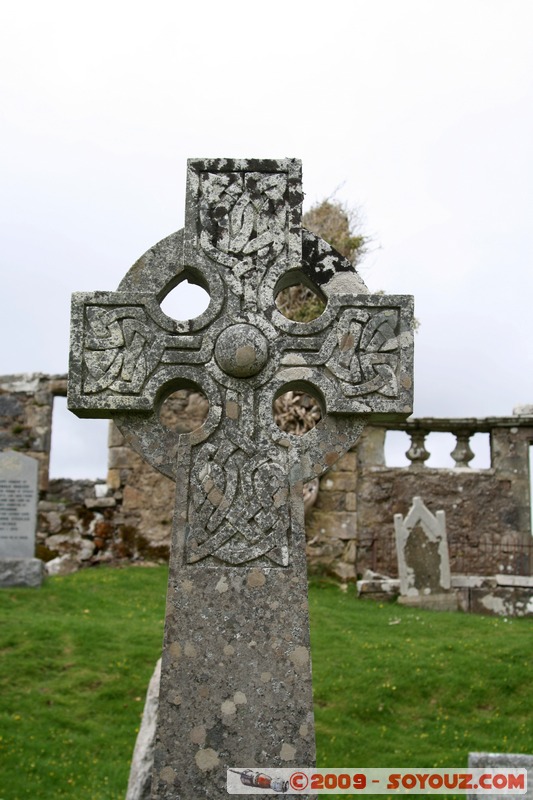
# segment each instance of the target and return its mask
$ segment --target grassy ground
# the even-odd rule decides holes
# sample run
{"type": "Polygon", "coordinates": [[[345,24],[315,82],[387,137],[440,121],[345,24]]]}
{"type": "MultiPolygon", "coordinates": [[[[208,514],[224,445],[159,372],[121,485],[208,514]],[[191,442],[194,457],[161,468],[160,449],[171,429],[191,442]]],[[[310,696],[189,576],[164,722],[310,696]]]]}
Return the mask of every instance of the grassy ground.
{"type": "MultiPolygon", "coordinates": [[[[310,589],[318,764],[328,767],[466,767],[468,751],[533,752],[533,717],[530,711],[530,687],[533,680],[532,621],[425,612],[362,601],[330,584],[315,582],[310,589]]],[[[166,577],[165,568],[100,569],[47,581],[42,590],[3,590],[0,594],[0,800],[123,800],[128,774],[128,764],[140,718],[146,687],[161,645],[166,577]]]]}
{"type": "Polygon", "coordinates": [[[315,705],[319,765],[334,767],[466,767],[469,751],[533,753],[533,715],[531,711],[530,684],[533,678],[533,627],[531,619],[507,619],[450,613],[416,611],[393,604],[378,605],[370,601],[359,601],[331,586],[316,584],[310,594],[315,705]]]}
{"type": "Polygon", "coordinates": [[[142,710],[147,684],[161,646],[167,571],[163,568],[145,569],[89,569],[67,577],[48,580],[41,590],[20,589],[0,591],[0,800],[54,800],[59,797],[77,800],[123,800],[127,783],[128,764],[142,710]]]}

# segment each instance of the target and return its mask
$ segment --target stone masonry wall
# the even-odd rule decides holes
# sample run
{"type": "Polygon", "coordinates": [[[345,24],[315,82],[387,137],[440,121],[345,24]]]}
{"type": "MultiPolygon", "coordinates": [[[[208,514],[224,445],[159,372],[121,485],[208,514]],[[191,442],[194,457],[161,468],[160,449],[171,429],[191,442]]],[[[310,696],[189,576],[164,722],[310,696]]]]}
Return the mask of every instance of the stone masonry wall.
{"type": "Polygon", "coordinates": [[[357,551],[357,451],[352,451],[345,454],[320,480],[316,503],[306,517],[307,552],[309,568],[314,572],[334,575],[344,581],[355,580],[357,573],[356,563],[357,551]]]}
{"type": "Polygon", "coordinates": [[[528,457],[529,443],[533,437],[533,428],[506,427],[491,430],[491,469],[477,470],[468,468],[436,469],[420,466],[405,468],[385,467],[383,455],[385,429],[369,428],[357,451],[357,540],[358,544],[357,571],[361,573],[368,568],[394,577],[397,572],[393,518],[395,513],[407,514],[414,496],[421,496],[430,511],[445,510],[451,572],[489,575],[501,572],[530,573],[531,543],[528,457]]]}
{"type": "MultiPolygon", "coordinates": [[[[121,514],[127,529],[131,557],[152,558],[168,558],[174,504],[175,484],[150,466],[128,447],[115,425],[110,423],[108,485],[121,505],[121,514]]],[[[164,425],[179,433],[189,432],[200,426],[207,415],[208,403],[203,395],[185,390],[179,390],[166,399],[159,417],[164,425]]]]}
{"type": "Polygon", "coordinates": [[[16,450],[34,458],[39,462],[39,491],[47,491],[48,482],[53,400],[54,396],[67,396],[67,381],[65,375],[51,376],[35,373],[18,375],[0,376],[0,450],[16,450]]]}

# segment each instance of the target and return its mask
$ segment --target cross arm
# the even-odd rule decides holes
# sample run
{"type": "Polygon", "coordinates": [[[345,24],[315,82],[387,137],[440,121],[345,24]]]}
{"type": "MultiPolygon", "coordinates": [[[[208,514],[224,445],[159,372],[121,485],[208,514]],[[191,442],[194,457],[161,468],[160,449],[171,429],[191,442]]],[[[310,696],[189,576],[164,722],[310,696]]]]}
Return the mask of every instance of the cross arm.
{"type": "Polygon", "coordinates": [[[107,417],[127,411],[151,413],[161,386],[180,374],[180,365],[201,366],[211,358],[212,345],[200,332],[192,334],[177,332],[175,323],[163,313],[153,293],[113,292],[73,293],[71,313],[71,337],[68,402],[70,410],[82,417],[107,417]]]}
{"type": "Polygon", "coordinates": [[[280,341],[280,369],[277,377],[280,382],[306,381],[317,387],[323,396],[327,413],[371,414],[375,417],[404,418],[412,412],[413,388],[413,298],[408,296],[360,294],[356,295],[336,294],[331,297],[323,315],[309,323],[295,323],[276,313],[272,321],[284,331],[280,341]]]}

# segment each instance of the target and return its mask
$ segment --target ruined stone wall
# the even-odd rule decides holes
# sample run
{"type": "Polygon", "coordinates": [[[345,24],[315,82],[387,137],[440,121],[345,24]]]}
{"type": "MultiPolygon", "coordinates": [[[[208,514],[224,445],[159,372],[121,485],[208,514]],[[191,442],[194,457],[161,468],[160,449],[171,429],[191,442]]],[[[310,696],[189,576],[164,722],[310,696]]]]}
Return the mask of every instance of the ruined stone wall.
{"type": "Polygon", "coordinates": [[[356,561],[357,555],[357,450],[345,454],[320,480],[316,502],[306,517],[307,554],[309,567],[312,572],[331,574],[343,580],[355,580],[357,573],[356,561]]]}
{"type": "Polygon", "coordinates": [[[406,516],[414,496],[420,496],[431,511],[445,510],[451,572],[489,575],[503,572],[521,574],[530,574],[531,547],[529,469],[529,444],[533,437],[533,428],[508,426],[491,428],[491,468],[480,470],[467,468],[433,469],[419,465],[403,468],[385,467],[383,455],[385,429],[370,428],[357,451],[358,462],[357,517],[357,570],[360,574],[367,568],[393,576],[397,575],[393,519],[396,512],[406,516]]]}
{"type": "MultiPolygon", "coordinates": [[[[154,470],[127,446],[115,425],[110,422],[107,483],[89,480],[49,479],[49,467],[53,405],[54,397],[67,395],[67,379],[65,375],[28,374],[0,377],[0,450],[16,450],[34,458],[39,462],[39,495],[36,544],[36,555],[48,563],[62,561],[52,568],[66,573],[83,565],[122,560],[164,560],[168,558],[175,489],[174,483],[154,470]]],[[[207,411],[205,397],[194,393],[182,391],[174,393],[165,403],[161,415],[162,422],[177,432],[187,432],[201,425],[207,411]]]]}
{"type": "Polygon", "coordinates": [[[49,462],[51,438],[53,396],[67,396],[67,381],[64,375],[50,376],[39,373],[28,374],[0,376],[0,450],[16,450],[34,458],[39,462],[39,491],[46,491],[48,487],[49,462]]]}
{"type": "MultiPolygon", "coordinates": [[[[476,574],[507,572],[531,574],[529,555],[531,548],[528,455],[533,436],[533,419],[488,421],[484,429],[491,431],[491,469],[434,469],[415,465],[408,468],[387,468],[384,458],[385,428],[367,427],[357,445],[340,459],[329,472],[322,477],[316,503],[307,516],[308,560],[311,571],[332,574],[343,580],[353,580],[368,568],[393,576],[397,574],[393,521],[394,513],[406,514],[415,495],[421,496],[431,511],[445,510],[452,571],[476,574]]],[[[86,564],[123,559],[153,561],[167,558],[170,542],[175,485],[153,469],[126,445],[118,429],[110,422],[107,483],[48,479],[53,398],[66,395],[66,377],[36,374],[0,377],[0,449],[15,449],[38,459],[40,499],[38,511],[37,555],[47,561],[62,559],[65,571],[86,564]]],[[[166,401],[161,414],[162,422],[174,431],[187,432],[199,426],[205,417],[206,403],[204,396],[181,390],[166,401]]]]}
{"type": "Polygon", "coordinates": [[[49,480],[49,467],[54,397],[67,395],[67,379],[65,375],[50,376],[39,373],[0,376],[0,450],[16,450],[36,459],[39,465],[38,476],[39,497],[37,522],[36,555],[47,563],[63,555],[73,570],[81,563],[89,563],[105,554],[105,558],[115,557],[122,550],[120,520],[114,518],[119,504],[114,497],[108,497],[107,485],[88,480],[49,480]]]}
{"type": "MultiPolygon", "coordinates": [[[[115,425],[110,423],[108,485],[121,506],[121,512],[128,534],[131,556],[152,559],[167,558],[169,550],[174,504],[175,484],[144,461],[127,445],[115,425]]],[[[179,390],[165,400],[160,416],[162,423],[178,433],[187,433],[199,427],[207,416],[208,404],[204,396],[195,392],[179,390]]]]}

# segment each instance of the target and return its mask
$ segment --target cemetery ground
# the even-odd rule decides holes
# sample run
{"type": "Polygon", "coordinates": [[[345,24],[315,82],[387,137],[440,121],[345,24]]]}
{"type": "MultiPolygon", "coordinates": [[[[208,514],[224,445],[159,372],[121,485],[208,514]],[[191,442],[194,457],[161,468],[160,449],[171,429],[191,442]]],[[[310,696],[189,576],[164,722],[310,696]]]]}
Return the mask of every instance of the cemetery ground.
{"type": "MultiPolygon", "coordinates": [[[[326,767],[466,767],[468,751],[532,752],[533,720],[530,710],[530,688],[533,677],[530,619],[510,619],[408,609],[395,604],[356,599],[352,585],[344,592],[328,581],[315,579],[309,584],[318,765],[326,767]]],[[[41,589],[4,589],[0,597],[0,800],[56,800],[122,800],[126,789],[130,757],[149,679],[161,647],[167,571],[164,567],[97,568],[46,581],[41,589]]]]}

